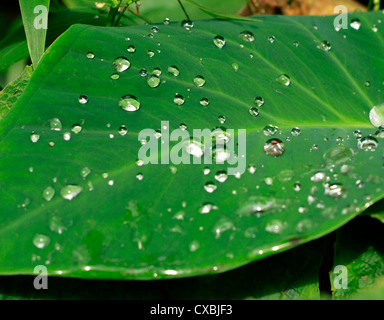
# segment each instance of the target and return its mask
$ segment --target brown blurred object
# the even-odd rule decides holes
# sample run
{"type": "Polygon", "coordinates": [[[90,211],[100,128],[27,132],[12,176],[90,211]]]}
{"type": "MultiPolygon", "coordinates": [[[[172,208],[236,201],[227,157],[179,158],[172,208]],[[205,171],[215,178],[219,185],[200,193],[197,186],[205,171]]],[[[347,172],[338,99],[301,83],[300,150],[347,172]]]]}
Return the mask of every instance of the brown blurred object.
{"type": "Polygon", "coordinates": [[[248,0],[248,2],[238,13],[238,15],[245,16],[265,14],[301,15],[334,15],[334,8],[338,5],[344,5],[348,10],[348,12],[359,11],[366,11],[367,9],[365,6],[358,2],[353,0],[248,0]]]}

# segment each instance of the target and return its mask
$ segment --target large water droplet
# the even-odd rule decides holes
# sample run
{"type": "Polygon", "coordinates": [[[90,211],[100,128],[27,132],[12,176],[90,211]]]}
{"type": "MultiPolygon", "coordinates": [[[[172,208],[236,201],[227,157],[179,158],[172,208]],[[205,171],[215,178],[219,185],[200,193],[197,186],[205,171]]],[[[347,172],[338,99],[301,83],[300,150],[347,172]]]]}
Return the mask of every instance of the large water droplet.
{"type": "Polygon", "coordinates": [[[128,59],[124,57],[118,57],[113,61],[113,65],[116,71],[119,72],[123,72],[127,70],[130,66],[131,65],[128,59]]]}
{"type": "Polygon", "coordinates": [[[244,41],[246,41],[251,42],[255,40],[255,38],[252,32],[248,31],[244,31],[240,33],[239,37],[244,41]]]}
{"type": "Polygon", "coordinates": [[[67,200],[71,200],[75,198],[81,193],[83,189],[81,186],[75,185],[67,185],[60,190],[60,193],[63,198],[67,200]]]}
{"type": "Polygon", "coordinates": [[[213,39],[214,44],[219,48],[220,48],[220,49],[224,47],[226,43],[225,38],[219,35],[217,36],[213,39]]]}
{"type": "Polygon", "coordinates": [[[370,111],[369,116],[371,124],[376,127],[384,126],[384,103],[378,105],[373,107],[370,111]]]}
{"type": "Polygon", "coordinates": [[[358,148],[363,150],[366,151],[375,151],[379,144],[378,140],[375,138],[371,136],[368,136],[364,137],[359,140],[358,141],[358,148]]]}
{"type": "Polygon", "coordinates": [[[350,160],[353,156],[353,150],[350,148],[344,146],[338,145],[337,145],[326,151],[323,156],[325,160],[328,164],[332,164],[336,165],[350,160]]]}
{"type": "Polygon", "coordinates": [[[137,111],[140,107],[140,103],[137,99],[137,98],[131,95],[126,95],[120,99],[119,104],[120,108],[121,108],[126,111],[132,112],[137,111]]]}
{"type": "Polygon", "coordinates": [[[189,154],[198,158],[200,158],[203,156],[204,152],[204,148],[203,144],[199,142],[192,139],[189,139],[191,140],[185,142],[183,146],[184,150],[189,154]]]}

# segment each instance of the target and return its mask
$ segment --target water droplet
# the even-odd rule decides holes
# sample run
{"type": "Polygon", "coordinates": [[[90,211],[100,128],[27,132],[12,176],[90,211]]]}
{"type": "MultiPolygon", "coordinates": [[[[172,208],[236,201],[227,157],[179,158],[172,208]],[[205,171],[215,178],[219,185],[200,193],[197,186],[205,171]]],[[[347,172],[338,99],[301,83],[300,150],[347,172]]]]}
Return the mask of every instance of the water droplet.
{"type": "Polygon", "coordinates": [[[200,207],[199,212],[199,213],[204,214],[210,213],[213,210],[217,210],[218,208],[217,206],[211,203],[205,203],[200,207]]]}
{"type": "Polygon", "coordinates": [[[204,106],[204,107],[209,105],[209,103],[210,103],[208,99],[204,97],[204,99],[203,97],[200,101],[200,105],[204,106]]]}
{"type": "Polygon", "coordinates": [[[80,133],[82,130],[82,126],[78,124],[74,124],[71,129],[73,133],[74,132],[76,134],[80,133]]]}
{"type": "Polygon", "coordinates": [[[146,77],[148,74],[147,70],[144,68],[142,68],[139,72],[139,73],[142,77],[146,77]]]}
{"type": "Polygon", "coordinates": [[[175,66],[169,66],[167,70],[168,72],[169,73],[173,75],[174,76],[179,76],[180,72],[178,68],[175,66]]]}
{"type": "Polygon", "coordinates": [[[123,72],[129,69],[130,65],[131,65],[128,59],[124,57],[117,57],[113,62],[113,66],[117,72],[123,72]]]}
{"type": "Polygon", "coordinates": [[[323,172],[317,172],[311,177],[311,181],[315,182],[316,183],[322,182],[325,181],[326,177],[325,173],[323,172]]]}
{"type": "Polygon", "coordinates": [[[259,111],[257,107],[251,107],[249,110],[250,115],[254,117],[258,116],[259,115],[259,111]]]}
{"type": "Polygon", "coordinates": [[[295,184],[294,182],[293,189],[293,190],[297,192],[301,190],[301,184],[297,182],[295,184]]]}
{"type": "Polygon", "coordinates": [[[337,145],[328,150],[324,153],[323,157],[328,164],[333,164],[335,165],[349,161],[353,156],[353,150],[350,148],[344,146],[338,145],[337,145]]]}
{"type": "Polygon", "coordinates": [[[46,247],[50,244],[51,240],[49,237],[43,234],[36,234],[33,239],[33,243],[36,248],[42,249],[46,247]]]}
{"type": "Polygon", "coordinates": [[[254,34],[249,31],[244,31],[242,32],[241,32],[239,36],[241,40],[251,42],[255,40],[254,34]]]}
{"type": "Polygon", "coordinates": [[[371,86],[371,82],[367,80],[367,82],[366,80],[364,84],[365,86],[366,87],[370,87],[371,86]]]}
{"type": "Polygon", "coordinates": [[[126,126],[125,125],[121,125],[123,126],[120,126],[118,131],[121,136],[123,136],[127,134],[128,132],[128,130],[126,126]]]}
{"type": "Polygon", "coordinates": [[[267,223],[265,230],[270,233],[275,234],[281,234],[284,228],[284,225],[280,220],[274,219],[267,223]]]}
{"type": "Polygon", "coordinates": [[[120,99],[119,104],[120,108],[126,111],[132,112],[137,111],[140,107],[140,103],[137,99],[137,98],[131,95],[126,95],[120,99]]]}
{"type": "Polygon", "coordinates": [[[195,240],[196,241],[192,241],[189,246],[189,248],[190,252],[194,252],[200,248],[200,246],[199,242],[195,240]]]}
{"type": "Polygon", "coordinates": [[[219,35],[218,34],[215,38],[214,36],[213,42],[217,47],[221,49],[225,46],[226,42],[224,38],[225,37],[223,37],[219,35]]]}
{"type": "Polygon", "coordinates": [[[217,186],[212,182],[208,182],[204,185],[204,189],[209,193],[210,193],[214,192],[217,188],[217,186]]]}
{"type": "Polygon", "coordinates": [[[192,139],[189,139],[191,140],[185,142],[183,146],[183,149],[189,154],[195,157],[200,158],[203,156],[204,152],[204,148],[203,144],[199,142],[192,139]]]}
{"type": "Polygon", "coordinates": [[[165,18],[163,23],[166,25],[169,25],[170,23],[170,19],[169,18],[165,18]]]}
{"type": "Polygon", "coordinates": [[[136,173],[136,179],[140,181],[143,180],[144,177],[142,173],[138,173],[137,175],[136,173]]]}
{"type": "Polygon", "coordinates": [[[94,59],[95,56],[94,53],[90,52],[88,52],[86,56],[88,59],[94,59]]]}
{"type": "Polygon", "coordinates": [[[226,121],[226,117],[222,115],[221,114],[218,118],[218,121],[222,124],[224,124],[226,121]]]}
{"type": "Polygon", "coordinates": [[[148,57],[152,58],[155,54],[153,50],[148,50],[147,53],[148,57]]]}
{"type": "Polygon", "coordinates": [[[175,104],[180,106],[184,104],[185,102],[185,98],[180,94],[176,94],[173,100],[175,104]]]}
{"type": "Polygon", "coordinates": [[[293,45],[296,47],[300,46],[299,45],[299,43],[300,42],[297,41],[293,42],[293,45]]]}
{"type": "Polygon", "coordinates": [[[236,73],[237,71],[238,73],[239,67],[238,63],[232,63],[232,67],[236,73]]]}
{"type": "Polygon", "coordinates": [[[48,186],[48,187],[44,189],[42,196],[46,201],[50,201],[54,196],[55,192],[54,188],[50,186],[48,186]]]}
{"type": "Polygon", "coordinates": [[[289,86],[291,82],[290,77],[288,75],[284,74],[280,75],[276,80],[281,84],[285,86],[289,86]]]}
{"type": "Polygon", "coordinates": [[[62,124],[60,120],[61,119],[55,118],[49,120],[50,124],[51,130],[57,131],[61,131],[62,129],[62,124]]]}
{"type": "Polygon", "coordinates": [[[384,126],[384,103],[375,106],[370,110],[369,117],[371,124],[376,127],[384,126]]]}
{"type": "Polygon", "coordinates": [[[350,25],[353,29],[358,30],[360,29],[361,23],[359,19],[353,19],[350,24],[350,25]]]}
{"type": "Polygon", "coordinates": [[[276,36],[270,36],[269,35],[268,40],[270,43],[274,43],[276,38],[274,37],[276,36]]]}
{"type": "Polygon", "coordinates": [[[213,151],[212,156],[213,154],[213,160],[217,163],[223,163],[229,159],[230,157],[230,153],[223,148],[215,148],[213,151]]]}
{"type": "Polygon", "coordinates": [[[120,76],[118,73],[114,73],[111,75],[111,79],[113,80],[117,80],[121,77],[120,76]]]}
{"type": "Polygon", "coordinates": [[[151,29],[151,32],[156,33],[160,32],[159,31],[159,28],[157,26],[153,26],[151,29]]]}
{"type": "Polygon", "coordinates": [[[190,20],[186,19],[184,20],[183,20],[181,24],[184,29],[188,31],[189,31],[194,27],[194,23],[190,20]]]}
{"type": "Polygon", "coordinates": [[[220,170],[215,174],[215,178],[218,182],[222,183],[224,182],[228,179],[228,175],[226,171],[224,170],[220,170]]]}
{"type": "Polygon", "coordinates": [[[157,76],[153,75],[151,76],[147,79],[147,83],[149,87],[154,88],[158,87],[160,83],[160,78],[157,76]]]}
{"type": "Polygon", "coordinates": [[[281,156],[284,153],[285,149],[284,143],[279,139],[274,138],[267,141],[264,146],[264,150],[266,154],[276,157],[277,157],[281,156]]]}
{"type": "Polygon", "coordinates": [[[299,136],[301,133],[301,129],[297,127],[293,128],[292,127],[291,134],[293,136],[299,136]]]}
{"type": "Polygon", "coordinates": [[[331,197],[336,199],[342,197],[345,193],[346,195],[346,188],[341,185],[343,184],[338,183],[335,183],[331,184],[326,184],[325,187],[325,194],[330,196],[331,197]]]}
{"type": "Polygon", "coordinates": [[[204,86],[206,81],[205,81],[204,77],[203,77],[199,75],[195,77],[193,81],[195,85],[195,86],[200,87],[204,86]]]}
{"type": "Polygon", "coordinates": [[[363,150],[366,151],[375,151],[379,144],[378,140],[375,138],[371,136],[368,136],[364,137],[359,140],[358,141],[358,148],[363,150]]]}
{"type": "Polygon", "coordinates": [[[32,132],[30,136],[31,141],[34,143],[38,142],[40,138],[40,135],[35,132],[32,132]]]}
{"type": "Polygon", "coordinates": [[[278,129],[278,127],[273,125],[269,125],[265,126],[263,130],[263,134],[266,136],[271,136],[277,133],[278,129]]]}
{"type": "Polygon", "coordinates": [[[65,141],[69,141],[71,138],[71,133],[69,132],[64,132],[63,134],[63,138],[65,141]]]}
{"type": "Polygon", "coordinates": [[[91,172],[91,170],[87,167],[85,167],[81,169],[80,174],[83,179],[85,179],[91,172]]]}
{"type": "Polygon", "coordinates": [[[225,217],[223,217],[214,225],[213,229],[215,234],[215,238],[218,239],[225,231],[232,230],[234,229],[234,225],[232,221],[229,219],[225,217]]]}
{"type": "Polygon", "coordinates": [[[80,186],[76,185],[67,185],[60,190],[60,193],[63,198],[67,200],[72,200],[78,196],[82,191],[84,189],[80,186]]]}
{"type": "Polygon", "coordinates": [[[157,67],[155,67],[152,72],[152,75],[159,77],[162,73],[161,69],[157,67]]]}
{"type": "Polygon", "coordinates": [[[264,99],[261,97],[255,97],[254,102],[257,106],[258,107],[260,107],[264,105],[264,99]]]}
{"type": "Polygon", "coordinates": [[[330,51],[331,49],[331,45],[329,41],[323,41],[316,47],[326,52],[330,51]]]}
{"type": "Polygon", "coordinates": [[[80,95],[78,99],[79,103],[82,104],[86,104],[88,101],[88,97],[85,95],[80,95]]]}
{"type": "Polygon", "coordinates": [[[373,25],[372,27],[372,31],[375,32],[379,31],[378,30],[378,29],[377,25],[373,25]]]}
{"type": "Polygon", "coordinates": [[[128,52],[130,53],[134,53],[136,50],[135,46],[131,45],[129,45],[127,49],[128,52]]]}

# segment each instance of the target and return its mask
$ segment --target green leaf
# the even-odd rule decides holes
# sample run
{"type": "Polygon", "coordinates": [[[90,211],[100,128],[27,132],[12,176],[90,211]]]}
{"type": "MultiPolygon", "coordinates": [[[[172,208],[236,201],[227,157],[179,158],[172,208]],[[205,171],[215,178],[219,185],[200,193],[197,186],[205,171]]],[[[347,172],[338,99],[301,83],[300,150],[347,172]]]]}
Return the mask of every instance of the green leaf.
{"type": "Polygon", "coordinates": [[[46,36],[48,25],[48,20],[49,4],[50,0],[19,0],[22,17],[30,55],[34,68],[36,68],[45,50],[45,44],[46,36]]]}
{"type": "MultiPolygon", "coordinates": [[[[382,13],[351,14],[349,18],[362,20],[361,28],[334,31],[333,17],[296,17],[264,16],[263,23],[244,21],[198,21],[192,30],[186,30],[178,24],[162,25],[149,37],[150,27],[106,28],[77,25],[72,27],[52,45],[32,77],[23,95],[0,124],[0,213],[0,270],[2,274],[31,274],[36,264],[47,264],[49,274],[73,277],[118,279],[148,279],[190,276],[222,272],[277,253],[328,234],[352,219],[369,205],[383,197],[382,139],[367,136],[376,132],[369,119],[370,109],[382,103],[383,45],[382,33],[371,31],[371,25],[383,15],[382,13]],[[228,139],[242,145],[237,129],[246,129],[246,157],[242,157],[243,150],[235,150],[251,169],[239,175],[230,175],[224,183],[214,178],[220,170],[236,169],[237,164],[158,164],[136,165],[141,146],[137,136],[142,129],[163,130],[161,139],[152,140],[158,143],[167,136],[161,121],[168,121],[170,133],[184,123],[192,136],[194,129],[222,127],[235,130],[228,139]],[[121,97],[135,96],[141,106],[136,112],[127,112],[120,107],[121,97]],[[122,56],[130,59],[130,68],[115,76],[114,60],[122,56]],[[285,144],[285,152],[279,157],[283,147],[277,141],[264,151],[266,142],[274,137],[285,144]],[[254,98],[261,96],[264,101],[256,117],[254,98]],[[213,43],[218,34],[227,41],[221,49],[213,43]],[[151,75],[161,70],[160,80],[143,76],[143,67],[151,75]],[[167,71],[169,66],[176,66],[181,74],[175,76],[167,71]],[[353,132],[359,128],[363,136],[357,139],[353,132]],[[209,100],[209,106],[200,105],[202,97],[209,100]],[[127,51],[128,45],[136,46],[134,54],[127,51]],[[244,37],[243,31],[253,32],[254,38],[250,36],[244,37]]],[[[137,102],[130,106],[122,104],[126,109],[137,109],[137,102]]]]}
{"type": "Polygon", "coordinates": [[[8,113],[11,108],[16,102],[21,95],[27,85],[30,78],[33,70],[31,66],[27,66],[19,78],[12,82],[7,85],[0,93],[0,120],[8,113]]]}
{"type": "Polygon", "coordinates": [[[320,299],[318,278],[320,266],[325,250],[329,249],[330,239],[326,237],[281,254],[273,256],[221,274],[188,278],[157,281],[113,281],[70,279],[55,277],[48,277],[48,290],[37,290],[32,287],[33,277],[29,276],[0,276],[0,300],[19,299],[76,299],[122,299],[147,300],[151,299],[164,300],[221,300],[241,300],[316,300],[320,299]],[[107,290],[109,292],[108,296],[104,295],[107,290]]]}
{"type": "Polygon", "coordinates": [[[377,278],[374,285],[370,287],[366,288],[362,290],[358,294],[354,295],[352,299],[355,300],[383,300],[384,294],[384,276],[377,278]]]}
{"type": "Polygon", "coordinates": [[[347,268],[347,287],[336,288],[336,285],[340,283],[340,278],[336,279],[339,273],[330,272],[333,295],[333,298],[338,300],[343,299],[358,299],[359,295],[369,288],[372,288],[377,282],[379,278],[384,276],[384,247],[382,239],[382,235],[384,231],[384,225],[377,220],[366,217],[360,217],[351,222],[337,232],[337,240],[335,244],[334,261],[334,267],[339,265],[347,268]]]}
{"type": "Polygon", "coordinates": [[[364,215],[368,215],[379,220],[380,221],[384,223],[384,200],[381,200],[378,202],[373,206],[367,209],[364,213],[364,215]]]}

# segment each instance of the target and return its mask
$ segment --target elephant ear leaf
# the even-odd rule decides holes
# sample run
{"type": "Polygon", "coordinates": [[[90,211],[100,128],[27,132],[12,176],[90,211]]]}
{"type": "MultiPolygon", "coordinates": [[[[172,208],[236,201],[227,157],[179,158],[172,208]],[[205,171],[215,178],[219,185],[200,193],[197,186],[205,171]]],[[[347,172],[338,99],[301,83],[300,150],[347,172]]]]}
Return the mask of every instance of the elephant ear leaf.
{"type": "Polygon", "coordinates": [[[260,21],[196,21],[193,26],[174,23],[149,26],[110,28],[74,25],[51,46],[36,69],[25,91],[0,124],[0,274],[30,274],[37,264],[46,264],[49,274],[73,277],[119,279],[156,279],[222,272],[288,249],[320,237],[340,227],[383,196],[383,122],[383,31],[371,29],[383,15],[379,12],[350,14],[350,22],[359,20],[360,27],[335,30],[332,17],[303,17],[263,16],[260,21]],[[198,131],[206,133],[201,140],[197,135],[198,131]]]}

